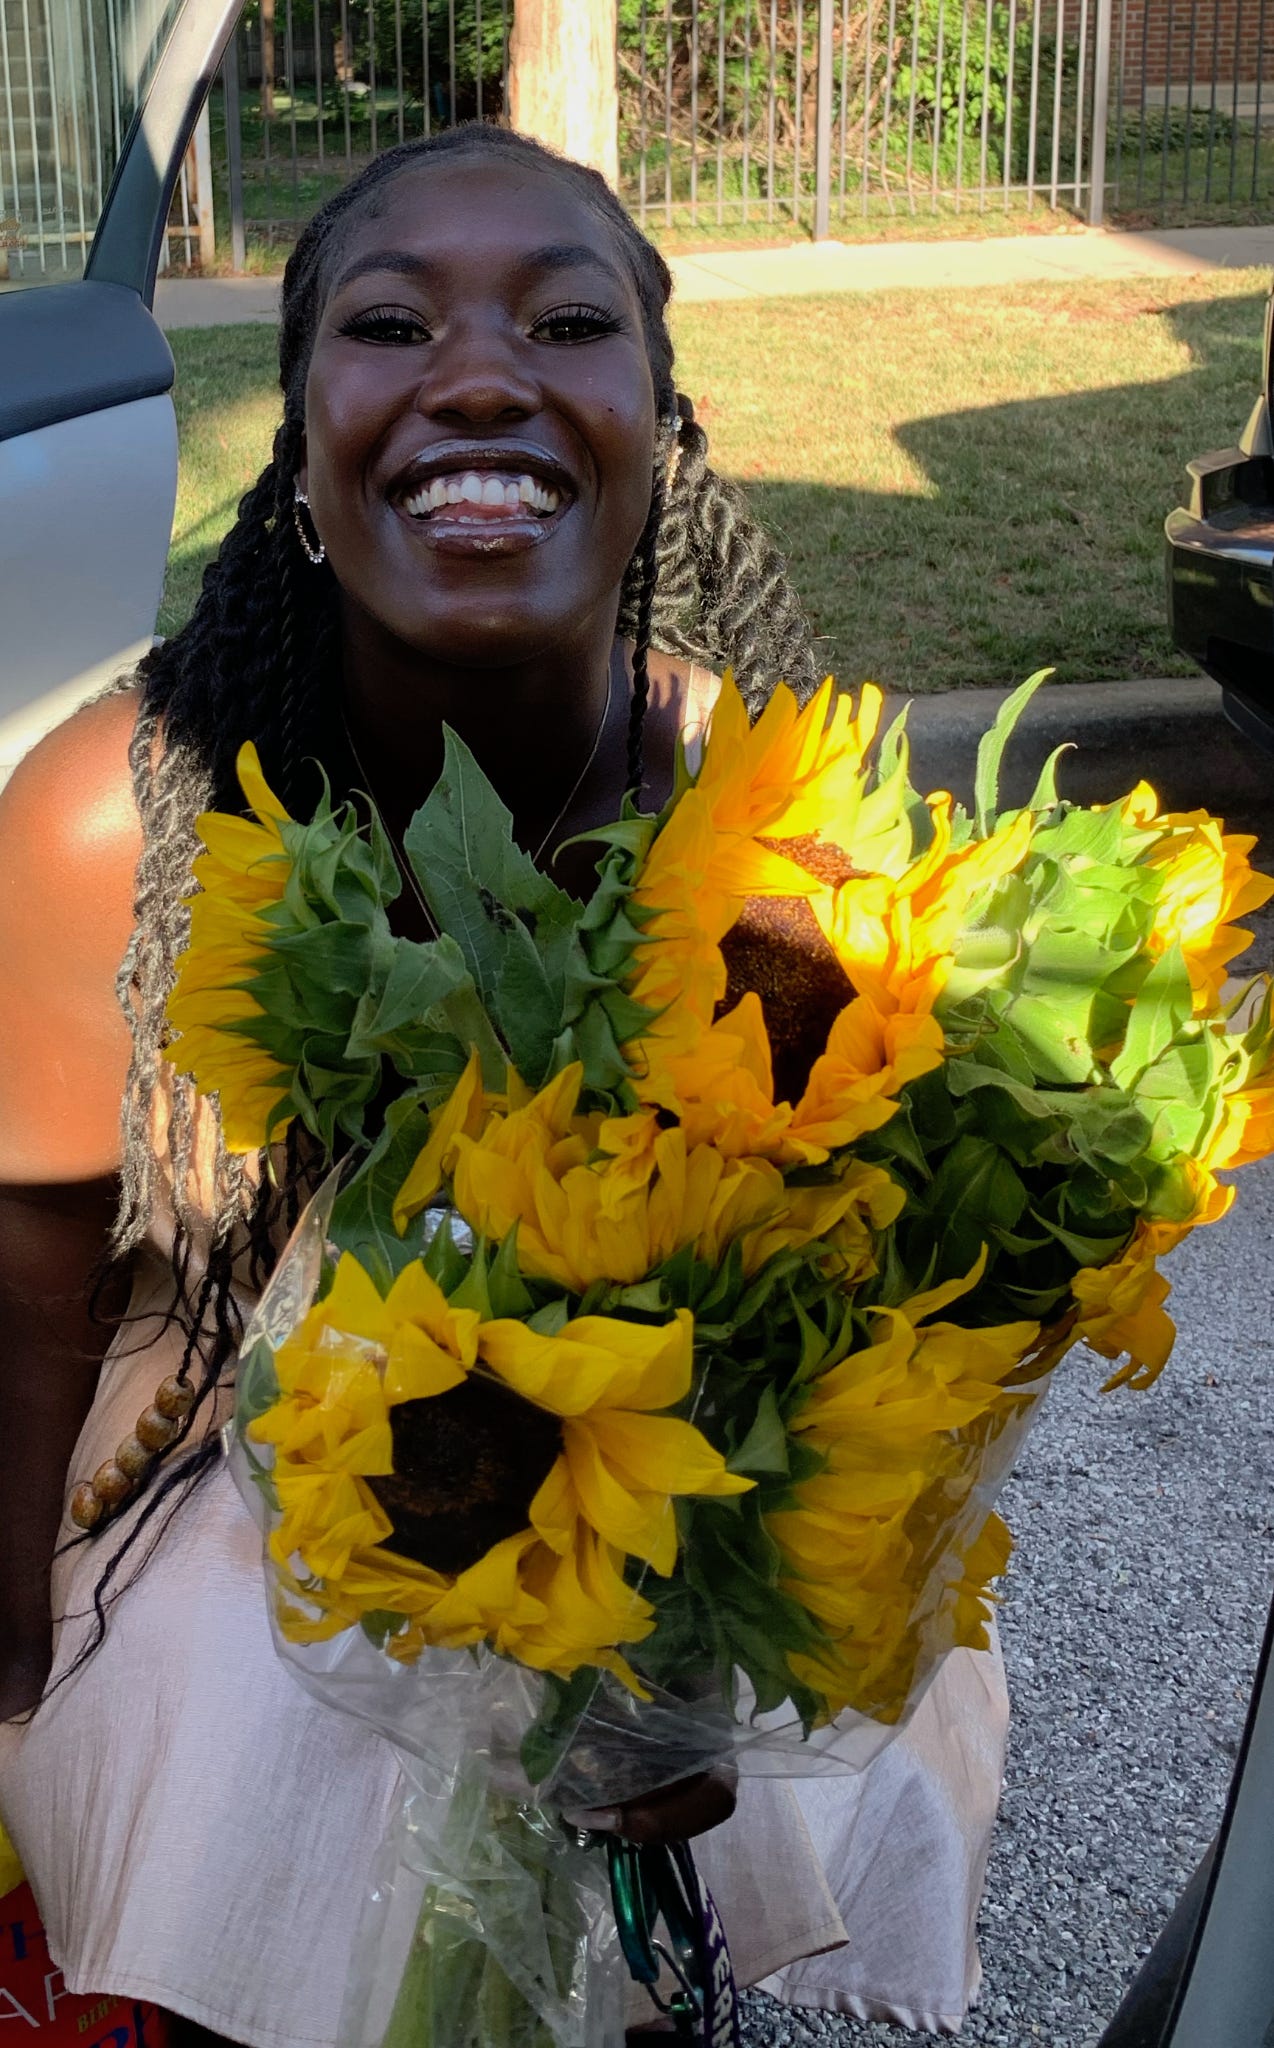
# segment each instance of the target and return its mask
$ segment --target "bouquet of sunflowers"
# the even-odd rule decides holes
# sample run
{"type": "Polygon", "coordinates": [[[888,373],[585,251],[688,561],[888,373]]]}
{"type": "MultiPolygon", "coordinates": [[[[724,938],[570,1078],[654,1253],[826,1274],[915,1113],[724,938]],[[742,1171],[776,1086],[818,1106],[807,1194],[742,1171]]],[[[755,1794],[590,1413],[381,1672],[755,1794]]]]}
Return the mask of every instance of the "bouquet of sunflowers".
{"type": "MultiPolygon", "coordinates": [[[[297,1120],[334,1166],[264,1294],[241,1355],[232,1457],[263,1524],[276,1641],[306,1685],[379,1726],[404,1754],[413,1786],[392,1858],[417,1879],[378,1920],[348,2034],[362,2048],[420,2039],[431,2048],[590,2048],[613,2033],[617,1949],[594,1853],[558,1823],[562,1807],[622,1801],[728,1755],[782,1747],[855,1766],[875,1752],[952,1646],[985,1646],[991,1587],[1010,1546],[992,1502],[1053,1369],[1077,1338],[1119,1366],[1108,1384],[1149,1384],[1173,1344],[1157,1259],[1232,1200],[1216,1175],[1274,1150],[1274,1023],[1268,984],[1227,995],[1224,970],[1249,937],[1231,923],[1274,892],[1215,818],[1163,813],[1144,783],[1119,804],[1081,809],[1058,797],[1054,756],[1025,808],[998,809],[999,759],[1038,676],[1010,698],[980,747],[974,812],[912,788],[903,718],[876,744],[881,695],[776,694],[754,727],[727,677],[702,756],[655,818],[628,810],[599,840],[598,887],[585,905],[555,887],[514,844],[508,813],[457,739],[404,847],[439,934],[426,944],[395,937],[387,914],[403,879],[379,821],[325,803],[307,824],[282,811],[247,747],[239,771],[253,818],[206,817],[168,1057],[219,1099],[227,1144],[256,1151],[297,1120]]],[[[728,2040],[729,2027],[703,2009],[712,1911],[682,1858],[684,2008],[728,2040]]],[[[641,1943],[620,1912],[624,1955],[641,1973],[641,1943]]]]}

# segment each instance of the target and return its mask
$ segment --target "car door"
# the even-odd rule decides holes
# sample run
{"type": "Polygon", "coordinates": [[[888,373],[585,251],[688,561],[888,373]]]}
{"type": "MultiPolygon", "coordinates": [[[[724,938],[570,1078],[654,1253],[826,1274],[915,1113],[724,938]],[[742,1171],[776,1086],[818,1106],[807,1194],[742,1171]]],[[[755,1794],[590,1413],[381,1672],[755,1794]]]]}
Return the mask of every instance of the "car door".
{"type": "Polygon", "coordinates": [[[171,530],[178,469],[171,352],[150,311],[167,215],[187,143],[242,0],[0,0],[0,782],[29,745],[87,696],[127,670],[152,641],[171,530]]]}

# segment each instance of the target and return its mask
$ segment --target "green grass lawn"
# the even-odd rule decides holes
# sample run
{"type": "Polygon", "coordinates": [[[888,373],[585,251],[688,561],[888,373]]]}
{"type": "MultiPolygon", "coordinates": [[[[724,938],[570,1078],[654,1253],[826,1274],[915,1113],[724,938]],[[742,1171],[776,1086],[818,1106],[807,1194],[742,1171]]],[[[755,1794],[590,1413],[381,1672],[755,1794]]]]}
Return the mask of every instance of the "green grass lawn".
{"type": "MultiPolygon", "coordinates": [[[[679,378],[709,432],[717,466],[744,482],[760,515],[779,537],[821,638],[825,665],[844,677],[913,691],[1010,682],[1047,663],[1067,682],[1182,671],[1163,626],[1162,519],[1181,496],[1188,457],[1236,440],[1259,384],[1264,272],[1222,272],[1205,279],[1024,287],[998,292],[903,292],[684,307],[675,318],[679,378]]],[[[204,566],[267,454],[278,413],[271,330],[243,326],[173,334],[182,457],[175,534],[159,630],[170,632],[190,611],[204,566]]]]}

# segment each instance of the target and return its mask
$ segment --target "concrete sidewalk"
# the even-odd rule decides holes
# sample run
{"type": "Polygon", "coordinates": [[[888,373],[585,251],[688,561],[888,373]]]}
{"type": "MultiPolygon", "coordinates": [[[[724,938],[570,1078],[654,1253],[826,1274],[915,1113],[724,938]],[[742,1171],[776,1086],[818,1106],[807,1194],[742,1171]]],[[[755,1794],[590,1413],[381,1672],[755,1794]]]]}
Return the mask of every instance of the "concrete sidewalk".
{"type": "MultiPolygon", "coordinates": [[[[1274,224],[1125,233],[1100,230],[967,240],[857,244],[832,241],[769,249],[726,251],[671,258],[677,303],[697,303],[905,288],[978,288],[1036,282],[1199,274],[1225,268],[1274,267],[1274,224]]],[[[274,321],[277,316],[278,278],[209,279],[160,279],[154,306],[160,325],[168,329],[274,321]]]]}

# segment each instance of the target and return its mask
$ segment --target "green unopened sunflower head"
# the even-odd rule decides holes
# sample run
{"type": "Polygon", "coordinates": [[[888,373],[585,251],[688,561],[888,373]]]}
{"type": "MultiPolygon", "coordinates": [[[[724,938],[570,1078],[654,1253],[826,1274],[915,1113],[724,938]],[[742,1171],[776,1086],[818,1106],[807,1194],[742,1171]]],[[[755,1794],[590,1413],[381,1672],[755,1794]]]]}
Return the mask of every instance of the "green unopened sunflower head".
{"type": "Polygon", "coordinates": [[[309,824],[294,821],[266,783],[251,743],[240,752],[237,771],[252,816],[205,813],[197,822],[204,849],[195,861],[190,932],[167,1009],[176,1037],[165,1056],[203,1092],[218,1095],[225,1141],[230,1151],[250,1152],[274,1140],[298,1114],[330,1150],[337,1130],[360,1136],[365,1109],[379,1087],[383,1054],[375,1045],[358,1052],[357,1027],[371,991],[385,986],[394,964],[395,944],[385,913],[401,886],[392,854],[379,828],[363,834],[349,805],[334,811],[326,796],[309,824]]]}

